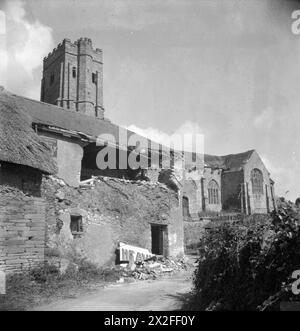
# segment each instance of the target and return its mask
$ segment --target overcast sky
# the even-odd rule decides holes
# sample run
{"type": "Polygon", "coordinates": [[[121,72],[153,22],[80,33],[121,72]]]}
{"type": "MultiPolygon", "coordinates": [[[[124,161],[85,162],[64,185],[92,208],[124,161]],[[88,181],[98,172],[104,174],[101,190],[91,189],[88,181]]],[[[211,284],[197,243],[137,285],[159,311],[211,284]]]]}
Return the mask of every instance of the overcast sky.
{"type": "Polygon", "coordinates": [[[116,123],[128,127],[156,139],[165,141],[173,132],[202,132],[205,136],[205,153],[222,155],[256,149],[265,162],[276,184],[277,193],[293,200],[300,195],[300,60],[300,36],[291,32],[292,12],[300,7],[296,2],[285,0],[139,0],[124,1],[102,0],[49,0],[1,1],[2,9],[6,11],[7,25],[3,26],[0,13],[0,83],[13,92],[39,100],[42,58],[66,37],[74,41],[81,37],[91,38],[95,47],[102,48],[104,53],[104,103],[106,116],[116,123]]]}

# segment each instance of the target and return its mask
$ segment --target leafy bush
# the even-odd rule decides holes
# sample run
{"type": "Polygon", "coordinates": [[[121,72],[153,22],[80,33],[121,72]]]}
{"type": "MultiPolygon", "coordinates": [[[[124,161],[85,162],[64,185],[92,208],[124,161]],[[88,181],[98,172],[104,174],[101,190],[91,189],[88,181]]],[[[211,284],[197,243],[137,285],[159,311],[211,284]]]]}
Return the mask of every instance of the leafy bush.
{"type": "Polygon", "coordinates": [[[194,288],[193,309],[202,310],[271,310],[278,309],[280,301],[295,297],[290,291],[291,275],[294,270],[300,269],[300,215],[294,204],[280,199],[278,211],[272,213],[271,219],[266,215],[256,220],[254,216],[227,226],[221,226],[205,235],[201,242],[199,264],[194,277],[194,288]]]}
{"type": "Polygon", "coordinates": [[[103,279],[103,269],[96,266],[96,265],[89,261],[85,259],[80,260],[82,261],[78,261],[78,267],[79,265],[78,273],[81,278],[88,279],[100,278],[103,279]]]}
{"type": "Polygon", "coordinates": [[[46,263],[42,265],[31,270],[30,270],[29,274],[33,281],[40,282],[38,283],[43,283],[47,282],[52,279],[57,277],[59,273],[59,269],[55,266],[54,265],[50,265],[47,263],[46,263]]]}

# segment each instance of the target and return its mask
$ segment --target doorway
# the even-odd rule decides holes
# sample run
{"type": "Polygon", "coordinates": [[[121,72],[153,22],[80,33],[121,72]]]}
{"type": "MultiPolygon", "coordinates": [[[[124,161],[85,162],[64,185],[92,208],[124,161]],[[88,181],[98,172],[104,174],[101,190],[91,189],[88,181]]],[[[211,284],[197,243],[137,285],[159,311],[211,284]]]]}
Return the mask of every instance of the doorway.
{"type": "Polygon", "coordinates": [[[152,224],[151,227],[151,232],[152,248],[152,252],[153,254],[167,256],[168,254],[168,240],[167,225],[158,225],[152,224]]]}

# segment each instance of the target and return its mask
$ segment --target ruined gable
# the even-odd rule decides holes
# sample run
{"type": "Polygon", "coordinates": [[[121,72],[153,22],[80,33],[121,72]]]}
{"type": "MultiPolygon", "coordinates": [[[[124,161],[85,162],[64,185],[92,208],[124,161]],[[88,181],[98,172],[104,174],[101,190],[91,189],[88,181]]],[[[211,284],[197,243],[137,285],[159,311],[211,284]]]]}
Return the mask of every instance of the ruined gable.
{"type": "Polygon", "coordinates": [[[122,242],[147,249],[151,252],[153,248],[153,235],[154,227],[165,227],[167,232],[163,249],[164,254],[174,256],[183,253],[183,229],[181,205],[176,193],[162,184],[139,181],[135,182],[105,177],[99,177],[78,188],[70,187],[62,182],[44,178],[43,182],[42,195],[47,202],[47,247],[62,249],[61,254],[68,254],[69,249],[74,249],[81,254],[98,265],[111,264],[115,262],[118,243],[122,242]],[[73,216],[80,216],[82,220],[82,235],[76,238],[71,235],[70,223],[73,216]]]}

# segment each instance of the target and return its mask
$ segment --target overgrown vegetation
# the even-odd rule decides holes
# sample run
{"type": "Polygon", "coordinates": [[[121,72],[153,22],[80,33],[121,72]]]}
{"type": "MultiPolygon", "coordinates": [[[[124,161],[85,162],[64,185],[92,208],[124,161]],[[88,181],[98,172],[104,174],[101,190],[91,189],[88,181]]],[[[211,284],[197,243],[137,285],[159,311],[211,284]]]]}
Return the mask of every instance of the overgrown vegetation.
{"type": "Polygon", "coordinates": [[[85,259],[77,260],[76,270],[74,270],[74,264],[70,264],[62,275],[60,270],[53,265],[45,264],[33,269],[29,272],[24,274],[15,274],[7,277],[7,295],[0,295],[0,310],[23,310],[28,309],[32,306],[36,306],[41,303],[45,303],[60,298],[74,297],[90,289],[103,286],[108,282],[115,282],[119,277],[118,271],[113,268],[99,268],[85,259]]]}
{"type": "Polygon", "coordinates": [[[281,198],[278,203],[278,210],[269,216],[250,217],[230,225],[221,226],[206,234],[201,242],[199,264],[194,276],[194,293],[190,308],[196,310],[280,310],[280,301],[299,300],[291,291],[292,275],[293,271],[300,269],[300,216],[299,211],[294,204],[281,198]]]}
{"type": "MultiPolygon", "coordinates": [[[[126,268],[117,265],[110,267],[100,268],[86,259],[77,254],[75,250],[70,249],[67,259],[55,259],[50,263],[46,263],[23,274],[16,274],[8,276],[7,281],[7,295],[0,295],[0,310],[26,310],[63,298],[71,298],[76,297],[104,286],[110,283],[115,283],[132,282],[138,280],[156,279],[162,277],[167,277],[174,273],[188,270],[192,265],[183,257],[173,260],[166,258],[158,257],[154,257],[144,262],[139,262],[133,269],[131,265],[126,268]],[[55,266],[58,261],[60,261],[60,267],[55,266]],[[66,265],[62,264],[64,261],[66,265]]],[[[57,258],[57,251],[51,250],[50,255],[48,251],[48,258],[51,256],[57,258]]]]}

